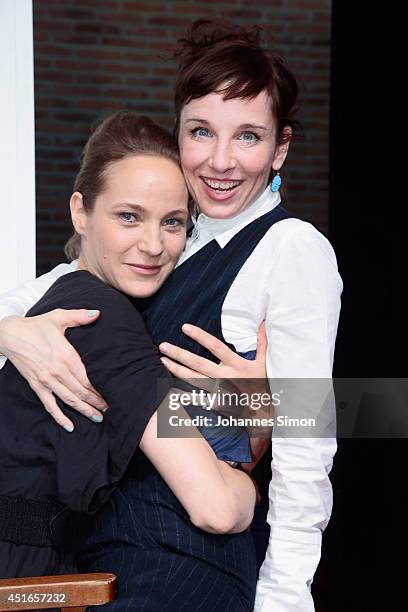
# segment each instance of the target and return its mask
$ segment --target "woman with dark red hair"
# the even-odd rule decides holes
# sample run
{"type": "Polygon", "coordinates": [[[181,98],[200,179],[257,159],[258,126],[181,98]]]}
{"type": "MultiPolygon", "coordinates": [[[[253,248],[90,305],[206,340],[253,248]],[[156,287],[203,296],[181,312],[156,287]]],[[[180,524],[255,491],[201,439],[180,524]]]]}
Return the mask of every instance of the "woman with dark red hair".
{"type": "MultiPolygon", "coordinates": [[[[311,225],[293,217],[281,205],[280,172],[298,125],[296,119],[297,83],[281,59],[261,45],[259,29],[224,26],[201,21],[194,24],[190,36],[179,41],[176,51],[179,69],[175,95],[176,130],[184,175],[195,206],[192,229],[178,267],[161,289],[143,308],[148,331],[164,355],[163,361],[174,375],[205,375],[228,378],[228,366],[194,341],[202,339],[198,326],[229,345],[234,352],[248,360],[255,359],[258,327],[265,320],[268,347],[267,366],[270,378],[330,378],[342,288],[333,251],[327,240],[311,225]]],[[[122,525],[126,512],[128,525],[133,516],[123,503],[119,509],[104,512],[81,557],[88,570],[108,570],[118,572],[123,590],[115,609],[160,609],[175,610],[251,610],[253,603],[250,584],[238,581],[247,555],[243,549],[222,561],[217,554],[217,541],[199,554],[188,530],[179,531],[179,522],[161,518],[151,499],[151,513],[145,518],[155,535],[142,544],[131,538],[141,530],[131,532],[122,525]]],[[[313,611],[310,587],[320,556],[321,534],[331,514],[332,494],[328,477],[336,447],[334,438],[285,438],[273,436],[272,481],[269,488],[269,543],[265,517],[259,517],[256,542],[260,571],[255,608],[259,611],[313,611]]],[[[29,349],[20,349],[10,330],[20,330],[21,322],[14,318],[4,320],[0,330],[0,350],[12,359],[29,381],[38,386],[37,354],[29,349]]],[[[101,398],[91,390],[77,355],[70,355],[61,377],[74,406],[79,397],[87,401],[82,411],[91,416],[101,398]]],[[[76,268],[76,262],[60,267],[1,301],[4,314],[22,314],[32,300],[58,276],[76,268]]],[[[40,361],[47,369],[49,345],[62,347],[65,339],[57,337],[52,312],[47,320],[13,334],[25,335],[42,347],[40,361]]],[[[45,403],[58,422],[67,424],[49,392],[45,403]]],[[[129,479],[125,486],[134,503],[138,503],[135,485],[129,479]]],[[[65,317],[66,326],[78,320],[69,313],[65,317]]],[[[59,388],[51,376],[47,391],[59,388]]],[[[244,359],[239,362],[243,379],[246,375],[244,359]]]]}

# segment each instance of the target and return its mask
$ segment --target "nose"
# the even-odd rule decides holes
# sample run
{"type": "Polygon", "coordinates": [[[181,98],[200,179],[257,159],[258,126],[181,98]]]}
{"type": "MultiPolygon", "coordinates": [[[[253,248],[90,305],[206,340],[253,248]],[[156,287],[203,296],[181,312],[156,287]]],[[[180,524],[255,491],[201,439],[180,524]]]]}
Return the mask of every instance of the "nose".
{"type": "Polygon", "coordinates": [[[138,242],[138,247],[141,252],[151,257],[157,257],[161,255],[164,250],[164,245],[161,230],[161,226],[154,224],[146,224],[143,230],[142,236],[138,242]]]}
{"type": "Polygon", "coordinates": [[[209,166],[213,171],[219,175],[226,173],[227,171],[235,168],[236,164],[234,157],[232,145],[229,141],[219,139],[214,142],[209,161],[209,166]]]}

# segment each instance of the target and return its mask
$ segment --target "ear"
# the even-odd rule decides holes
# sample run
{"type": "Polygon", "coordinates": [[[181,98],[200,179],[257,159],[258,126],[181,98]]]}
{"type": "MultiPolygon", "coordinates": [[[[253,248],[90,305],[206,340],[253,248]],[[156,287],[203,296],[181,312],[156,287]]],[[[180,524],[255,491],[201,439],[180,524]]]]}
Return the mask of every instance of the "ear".
{"type": "Polygon", "coordinates": [[[87,220],[87,213],[84,207],[82,194],[79,192],[74,192],[70,199],[70,203],[71,219],[74,227],[76,231],[79,235],[83,235],[85,233],[87,220]]]}
{"type": "Polygon", "coordinates": [[[272,165],[273,170],[279,171],[283,164],[286,158],[291,140],[292,136],[292,131],[291,127],[287,126],[283,129],[282,135],[280,139],[281,143],[277,145],[274,156],[273,160],[272,165]]]}

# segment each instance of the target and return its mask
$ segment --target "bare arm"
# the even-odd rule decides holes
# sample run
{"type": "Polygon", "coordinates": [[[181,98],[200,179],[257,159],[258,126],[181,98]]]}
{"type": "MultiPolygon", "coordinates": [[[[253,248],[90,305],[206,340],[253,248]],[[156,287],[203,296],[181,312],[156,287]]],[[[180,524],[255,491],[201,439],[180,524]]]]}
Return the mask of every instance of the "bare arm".
{"type": "MultiPolygon", "coordinates": [[[[189,514],[192,523],[198,527],[211,533],[238,533],[248,528],[252,520],[256,501],[255,487],[250,478],[244,473],[231,467],[223,461],[218,460],[212,449],[202,437],[186,438],[158,438],[157,433],[157,411],[150,420],[139,446],[156,468],[189,514]]],[[[188,417],[187,413],[180,408],[177,414],[188,417]]]]}

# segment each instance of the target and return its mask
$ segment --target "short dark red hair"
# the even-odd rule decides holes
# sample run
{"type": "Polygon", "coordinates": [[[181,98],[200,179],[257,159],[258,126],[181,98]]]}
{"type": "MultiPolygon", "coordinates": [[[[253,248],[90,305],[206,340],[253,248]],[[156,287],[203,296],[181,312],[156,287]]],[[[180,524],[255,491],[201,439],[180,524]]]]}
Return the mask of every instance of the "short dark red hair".
{"type": "Polygon", "coordinates": [[[297,132],[300,123],[296,120],[298,87],[295,77],[279,56],[263,46],[261,42],[262,28],[255,26],[238,26],[216,20],[196,20],[192,25],[189,35],[178,40],[173,57],[178,61],[178,75],[175,92],[175,109],[176,117],[175,134],[178,135],[180,115],[183,106],[193,99],[200,98],[213,92],[223,93],[226,100],[236,98],[254,98],[265,89],[272,101],[272,112],[277,124],[278,143],[283,143],[286,138],[283,130],[287,126],[291,126],[293,134],[297,132]]]}

